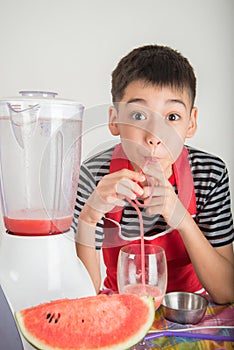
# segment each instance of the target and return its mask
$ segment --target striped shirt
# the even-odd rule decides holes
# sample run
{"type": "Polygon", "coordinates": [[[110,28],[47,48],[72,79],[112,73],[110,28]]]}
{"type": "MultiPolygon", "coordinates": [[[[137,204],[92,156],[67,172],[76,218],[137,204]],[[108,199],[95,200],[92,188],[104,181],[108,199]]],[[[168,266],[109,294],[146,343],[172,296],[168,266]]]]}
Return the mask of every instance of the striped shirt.
{"type": "MultiPolygon", "coordinates": [[[[188,146],[187,145],[189,162],[193,178],[197,209],[195,220],[200,229],[213,247],[224,246],[234,241],[233,221],[231,211],[229,183],[228,173],[224,162],[219,158],[215,156],[188,146]]],[[[76,231],[77,224],[79,215],[86,201],[94,190],[102,177],[109,173],[110,162],[114,147],[112,147],[84,161],[81,167],[72,228],[76,231]]],[[[138,216],[135,210],[129,203],[123,209],[122,218],[120,223],[121,229],[121,235],[128,239],[134,239],[139,238],[139,221],[138,216]]],[[[157,237],[157,235],[165,234],[171,230],[161,215],[147,216],[145,212],[145,208],[140,208],[143,218],[145,235],[148,239],[157,237]]],[[[104,235],[103,231],[104,223],[104,218],[96,225],[96,249],[101,249],[104,235]]]]}

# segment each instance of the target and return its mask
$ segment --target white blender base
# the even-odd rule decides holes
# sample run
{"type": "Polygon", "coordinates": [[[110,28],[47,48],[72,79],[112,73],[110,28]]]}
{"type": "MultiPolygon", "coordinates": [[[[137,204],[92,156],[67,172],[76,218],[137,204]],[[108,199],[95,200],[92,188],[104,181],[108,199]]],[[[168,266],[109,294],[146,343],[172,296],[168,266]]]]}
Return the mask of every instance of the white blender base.
{"type": "MultiPolygon", "coordinates": [[[[96,295],[94,286],[88,273],[81,261],[77,257],[75,249],[74,234],[72,230],[71,232],[56,235],[27,237],[11,235],[6,233],[0,233],[0,283],[5,294],[12,309],[12,312],[56,299],[69,298],[76,298],[86,296],[96,295]]],[[[23,339],[24,349],[35,349],[30,344],[23,339]]]]}

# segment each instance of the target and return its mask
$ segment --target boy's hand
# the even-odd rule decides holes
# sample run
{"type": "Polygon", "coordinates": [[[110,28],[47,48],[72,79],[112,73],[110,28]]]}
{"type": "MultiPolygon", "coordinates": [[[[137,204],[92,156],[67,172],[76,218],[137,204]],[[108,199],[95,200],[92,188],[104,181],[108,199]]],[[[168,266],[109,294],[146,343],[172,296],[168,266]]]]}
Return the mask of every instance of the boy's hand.
{"type": "Polygon", "coordinates": [[[159,214],[163,216],[168,225],[174,228],[178,229],[184,218],[187,212],[187,211],[179,199],[175,192],[173,187],[165,175],[161,167],[154,164],[148,164],[143,170],[145,175],[149,176],[153,179],[152,183],[154,183],[154,187],[148,185],[144,187],[144,193],[141,199],[145,199],[147,208],[145,212],[149,215],[159,214]],[[151,196],[152,197],[148,202],[147,198],[151,196]]]}
{"type": "Polygon", "coordinates": [[[109,174],[104,176],[100,181],[94,192],[90,196],[82,210],[80,218],[85,221],[92,225],[96,225],[96,224],[104,215],[106,213],[112,210],[116,206],[123,206],[126,204],[125,199],[129,199],[133,200],[137,197],[141,197],[144,192],[143,190],[137,182],[141,182],[145,181],[145,175],[127,169],[123,169],[119,171],[111,174],[109,174]]]}

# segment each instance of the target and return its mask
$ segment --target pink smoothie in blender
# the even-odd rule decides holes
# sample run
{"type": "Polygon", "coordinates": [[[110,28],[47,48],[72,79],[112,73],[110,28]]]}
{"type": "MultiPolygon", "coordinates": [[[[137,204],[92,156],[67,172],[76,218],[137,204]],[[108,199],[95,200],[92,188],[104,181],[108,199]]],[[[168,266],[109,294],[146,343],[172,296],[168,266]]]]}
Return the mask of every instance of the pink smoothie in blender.
{"type": "Polygon", "coordinates": [[[56,219],[42,218],[47,216],[43,214],[43,210],[37,210],[28,212],[28,213],[23,210],[21,211],[19,210],[18,212],[12,213],[12,218],[3,216],[5,226],[9,232],[18,235],[41,235],[56,234],[61,233],[66,231],[70,228],[72,221],[72,216],[62,217],[56,219]]]}

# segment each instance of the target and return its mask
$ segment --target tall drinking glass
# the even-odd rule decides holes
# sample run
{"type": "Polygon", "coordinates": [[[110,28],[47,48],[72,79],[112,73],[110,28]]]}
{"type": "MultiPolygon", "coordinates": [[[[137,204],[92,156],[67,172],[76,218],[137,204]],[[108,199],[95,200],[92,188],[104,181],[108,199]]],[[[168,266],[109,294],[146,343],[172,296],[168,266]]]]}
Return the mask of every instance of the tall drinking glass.
{"type": "MultiPolygon", "coordinates": [[[[155,309],[156,311],[161,304],[165,294],[167,285],[167,265],[165,252],[162,247],[148,244],[131,244],[122,247],[119,253],[117,271],[118,289],[120,294],[127,293],[136,294],[144,296],[152,296],[154,299],[155,309]]],[[[137,350],[152,349],[144,340],[130,349],[137,350]]],[[[154,349],[157,347],[154,344],[154,349]]]]}

